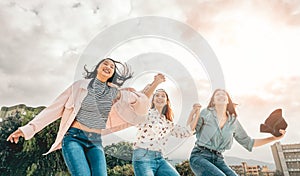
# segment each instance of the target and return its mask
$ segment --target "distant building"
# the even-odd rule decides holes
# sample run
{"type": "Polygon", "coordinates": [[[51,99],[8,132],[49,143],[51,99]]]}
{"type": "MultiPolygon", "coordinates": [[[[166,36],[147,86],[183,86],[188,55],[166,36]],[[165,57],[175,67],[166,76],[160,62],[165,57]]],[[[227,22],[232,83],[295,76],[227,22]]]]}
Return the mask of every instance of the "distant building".
{"type": "Polygon", "coordinates": [[[246,162],[242,162],[241,165],[230,165],[230,168],[234,170],[239,176],[274,176],[275,171],[270,171],[267,166],[262,166],[262,167],[258,165],[252,166],[247,165],[247,163],[246,162]]]}
{"type": "Polygon", "coordinates": [[[286,144],[282,145],[280,142],[277,142],[271,146],[271,148],[273,156],[275,163],[276,169],[283,173],[284,176],[300,176],[300,144],[286,144]]]}
{"type": "Polygon", "coordinates": [[[275,175],[275,171],[270,171],[267,166],[262,166],[262,168],[260,168],[260,176],[274,176],[275,175]]]}

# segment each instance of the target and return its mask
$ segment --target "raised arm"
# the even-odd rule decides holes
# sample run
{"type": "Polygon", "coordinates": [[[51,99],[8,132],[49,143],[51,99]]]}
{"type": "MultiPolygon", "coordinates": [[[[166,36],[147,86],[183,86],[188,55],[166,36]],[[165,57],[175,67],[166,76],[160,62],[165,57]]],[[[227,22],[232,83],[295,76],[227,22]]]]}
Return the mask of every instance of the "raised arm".
{"type": "Polygon", "coordinates": [[[151,97],[157,86],[161,83],[165,81],[165,77],[164,75],[159,73],[160,74],[157,74],[154,78],[153,82],[150,84],[149,84],[144,88],[143,92],[148,98],[152,98],[151,97]]]}
{"type": "Polygon", "coordinates": [[[72,85],[68,88],[55,99],[53,103],[42,111],[33,119],[24,126],[18,128],[18,129],[8,136],[7,141],[9,141],[12,143],[18,143],[20,137],[24,137],[26,141],[33,137],[36,133],[40,131],[46,126],[53,122],[61,117],[65,107],[65,105],[71,94],[73,85],[72,85]]]}
{"type": "Polygon", "coordinates": [[[190,113],[189,117],[187,121],[187,125],[186,123],[187,127],[189,125],[192,131],[194,131],[196,127],[198,120],[200,116],[200,112],[201,106],[199,103],[195,103],[193,106],[193,108],[190,113]]]}
{"type": "Polygon", "coordinates": [[[279,131],[282,135],[278,137],[276,137],[274,136],[261,139],[254,139],[254,143],[253,147],[257,147],[262,146],[271,142],[282,139],[285,135],[286,131],[281,129],[279,131]]]}

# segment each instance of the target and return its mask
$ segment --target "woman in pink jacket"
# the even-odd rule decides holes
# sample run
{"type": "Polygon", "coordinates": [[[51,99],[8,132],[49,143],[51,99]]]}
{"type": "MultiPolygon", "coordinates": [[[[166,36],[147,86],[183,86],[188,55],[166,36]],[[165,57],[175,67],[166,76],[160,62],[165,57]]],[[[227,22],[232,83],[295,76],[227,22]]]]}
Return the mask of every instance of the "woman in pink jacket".
{"type": "Polygon", "coordinates": [[[88,175],[107,176],[107,171],[105,157],[103,149],[101,135],[106,134],[126,128],[142,121],[150,105],[149,98],[155,89],[157,85],[164,81],[165,77],[161,74],[156,75],[153,82],[150,85],[143,93],[134,91],[131,89],[118,89],[110,83],[115,83],[121,86],[124,82],[132,76],[125,65],[110,58],[107,58],[100,61],[91,73],[85,68],[87,74],[84,80],[80,80],[75,82],[60,95],[56,99],[50,106],[46,108],[25,126],[19,128],[7,138],[8,141],[18,143],[19,137],[23,137],[27,140],[32,138],[35,134],[54,121],[61,118],[59,130],[55,142],[46,154],[61,148],[65,162],[71,174],[75,176],[80,175],[88,175]],[[126,75],[119,75],[116,63],[122,65],[125,70],[126,75]]]}

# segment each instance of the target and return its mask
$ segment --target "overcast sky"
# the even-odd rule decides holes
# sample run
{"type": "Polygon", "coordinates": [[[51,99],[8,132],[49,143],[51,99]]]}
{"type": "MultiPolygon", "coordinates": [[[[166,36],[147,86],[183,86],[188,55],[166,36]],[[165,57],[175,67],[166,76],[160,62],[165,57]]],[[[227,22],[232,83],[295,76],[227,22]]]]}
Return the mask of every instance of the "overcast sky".
{"type": "MultiPolygon", "coordinates": [[[[30,0],[26,1],[8,1],[0,1],[0,80],[0,106],[10,106],[23,103],[29,106],[49,105],[53,99],[77,78],[75,74],[82,71],[78,67],[83,52],[97,35],[111,26],[135,17],[152,16],[165,17],[176,20],[194,29],[206,40],[218,59],[225,79],[226,88],[232,96],[233,100],[239,104],[238,108],[239,118],[243,126],[250,136],[257,138],[270,136],[259,132],[259,126],[272,111],[277,108],[282,108],[284,116],[289,125],[286,136],[281,142],[284,144],[300,142],[300,132],[297,128],[299,123],[297,119],[300,113],[300,73],[299,64],[295,64],[300,57],[300,2],[295,0],[269,0],[264,1],[250,0],[187,1],[183,0],[149,1],[143,0],[83,1],[77,0],[61,1],[57,0],[47,1],[30,0]]],[[[191,64],[193,60],[193,56],[180,46],[163,39],[157,39],[139,38],[138,40],[125,42],[122,46],[117,46],[108,54],[119,60],[124,61],[145,53],[156,52],[171,56],[178,60],[193,76],[198,91],[198,97],[201,104],[205,107],[212,90],[210,79],[203,66],[191,64]]],[[[232,149],[224,154],[227,155],[255,159],[268,162],[273,161],[270,144],[256,149],[251,153],[235,143],[232,149]]],[[[177,89],[180,84],[176,78],[170,77],[162,86],[170,91],[174,100],[172,106],[183,114],[187,114],[189,110],[181,110],[177,89]]],[[[195,138],[191,137],[174,152],[170,153],[170,157],[188,158],[195,138]]],[[[90,68],[99,60],[87,63],[90,68]]],[[[184,97],[185,93],[181,92],[180,96],[184,97]]],[[[174,69],[174,73],[181,71],[174,69]]],[[[162,70],[153,70],[159,72],[162,70]]]]}

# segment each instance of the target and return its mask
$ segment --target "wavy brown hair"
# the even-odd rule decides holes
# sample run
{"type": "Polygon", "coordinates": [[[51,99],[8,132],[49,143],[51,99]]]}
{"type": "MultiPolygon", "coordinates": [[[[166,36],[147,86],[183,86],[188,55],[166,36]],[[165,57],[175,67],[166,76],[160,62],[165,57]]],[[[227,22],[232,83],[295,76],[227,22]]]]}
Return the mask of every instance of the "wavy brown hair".
{"type": "Polygon", "coordinates": [[[152,98],[152,100],[151,109],[155,108],[155,106],[153,102],[154,98],[154,97],[158,91],[163,92],[164,92],[167,98],[167,104],[163,107],[162,112],[162,113],[166,118],[168,120],[172,122],[173,120],[173,110],[171,109],[171,105],[168,94],[166,92],[164,89],[157,89],[154,94],[152,98]]]}
{"type": "Polygon", "coordinates": [[[215,106],[214,102],[213,101],[215,94],[219,91],[221,91],[225,92],[228,98],[228,103],[226,109],[227,113],[228,111],[230,115],[233,116],[237,117],[237,114],[235,110],[234,103],[233,103],[231,98],[226,90],[222,89],[216,89],[213,94],[207,107],[207,108],[211,108],[215,106]]]}

